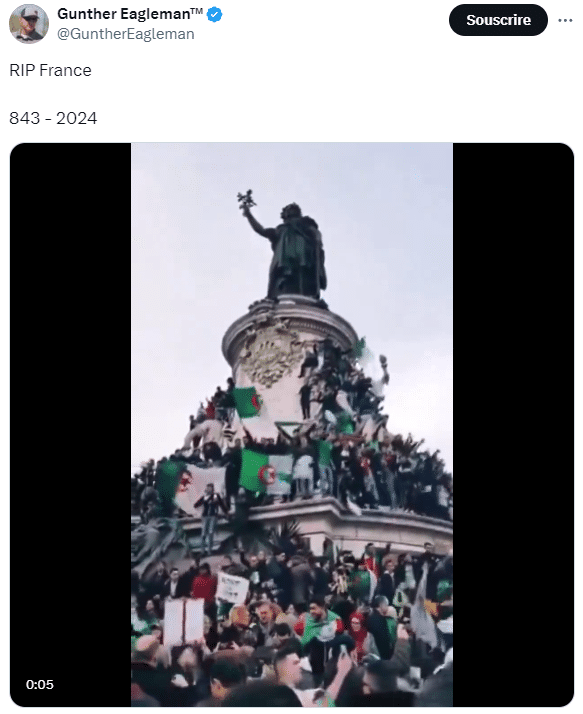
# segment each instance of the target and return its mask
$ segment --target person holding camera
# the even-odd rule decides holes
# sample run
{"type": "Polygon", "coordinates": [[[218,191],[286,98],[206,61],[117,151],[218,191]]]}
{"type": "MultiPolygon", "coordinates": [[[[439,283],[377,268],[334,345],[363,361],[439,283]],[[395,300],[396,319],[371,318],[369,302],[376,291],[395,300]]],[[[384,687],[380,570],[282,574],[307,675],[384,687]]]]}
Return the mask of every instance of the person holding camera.
{"type": "Polygon", "coordinates": [[[303,677],[301,666],[301,659],[295,646],[290,643],[276,652],[273,665],[277,683],[289,687],[295,694],[303,707],[319,707],[334,706],[344,680],[353,667],[353,663],[344,646],[337,660],[336,675],[330,684],[324,689],[319,688],[304,690],[297,689],[303,677]]]}

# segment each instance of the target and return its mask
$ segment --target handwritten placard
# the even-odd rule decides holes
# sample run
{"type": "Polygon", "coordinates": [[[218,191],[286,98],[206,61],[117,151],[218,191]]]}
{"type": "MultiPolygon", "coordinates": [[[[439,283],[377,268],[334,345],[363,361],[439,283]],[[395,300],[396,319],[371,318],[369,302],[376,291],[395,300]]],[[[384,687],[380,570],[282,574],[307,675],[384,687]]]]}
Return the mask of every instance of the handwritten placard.
{"type": "Polygon", "coordinates": [[[216,597],[236,605],[244,604],[249,590],[249,580],[241,577],[227,574],[222,572],[218,574],[218,583],[216,597]]]}
{"type": "Polygon", "coordinates": [[[166,600],[164,612],[163,644],[168,647],[192,643],[202,638],[204,634],[203,626],[204,614],[204,599],[187,599],[185,600],[166,600]]]}

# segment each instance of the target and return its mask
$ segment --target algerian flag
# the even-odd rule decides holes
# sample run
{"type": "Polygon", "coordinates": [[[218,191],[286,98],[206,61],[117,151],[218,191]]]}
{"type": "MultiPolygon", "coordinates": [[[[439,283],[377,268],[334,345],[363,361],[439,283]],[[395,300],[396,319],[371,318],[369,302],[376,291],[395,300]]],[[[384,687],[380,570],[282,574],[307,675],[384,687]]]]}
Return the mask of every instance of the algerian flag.
{"type": "Polygon", "coordinates": [[[366,344],[364,336],[356,342],[352,349],[352,353],[354,357],[360,364],[364,369],[364,365],[369,363],[374,360],[374,356],[366,344]]]}
{"type": "Polygon", "coordinates": [[[351,588],[354,595],[355,596],[363,600],[371,601],[377,586],[377,579],[375,573],[368,569],[362,571],[358,570],[353,572],[351,579],[351,588]]]}
{"type": "Polygon", "coordinates": [[[173,501],[179,486],[183,472],[186,470],[186,463],[174,460],[167,460],[159,465],[157,473],[157,480],[156,485],[161,501],[168,503],[173,501]]]}
{"type": "MultiPolygon", "coordinates": [[[[267,408],[262,398],[257,392],[254,386],[245,388],[237,388],[233,389],[232,394],[235,405],[236,413],[239,418],[242,425],[251,435],[254,439],[269,438],[277,439],[277,428],[273,421],[269,416],[267,408]]],[[[231,427],[236,428],[235,423],[231,427]]]]}
{"type": "Polygon", "coordinates": [[[267,493],[271,495],[289,495],[291,491],[291,486],[293,463],[293,455],[270,455],[258,453],[249,449],[242,449],[242,461],[239,484],[251,492],[267,493]]]}
{"type": "Polygon", "coordinates": [[[372,388],[375,394],[379,397],[383,395],[383,379],[384,375],[379,363],[375,358],[374,354],[365,343],[364,337],[357,341],[352,350],[353,355],[363,370],[365,375],[372,380],[372,388]]]}
{"type": "Polygon", "coordinates": [[[211,483],[213,484],[215,493],[219,494],[225,491],[225,477],[226,467],[218,467],[204,468],[188,465],[187,469],[182,474],[176,489],[174,499],[177,505],[188,514],[193,515],[200,515],[201,511],[196,509],[194,505],[204,494],[206,486],[211,483]]]}
{"type": "Polygon", "coordinates": [[[256,391],[255,387],[250,387],[248,388],[236,388],[232,390],[232,394],[237,412],[241,419],[259,416],[262,404],[262,399],[256,391]]]}

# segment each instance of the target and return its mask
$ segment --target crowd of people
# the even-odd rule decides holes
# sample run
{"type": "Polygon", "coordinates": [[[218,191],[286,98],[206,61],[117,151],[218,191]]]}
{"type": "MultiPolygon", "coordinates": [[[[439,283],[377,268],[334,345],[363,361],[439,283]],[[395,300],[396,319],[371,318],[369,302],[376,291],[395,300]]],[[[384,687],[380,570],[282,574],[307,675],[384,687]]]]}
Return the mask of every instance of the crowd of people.
{"type": "MultiPolygon", "coordinates": [[[[382,389],[389,381],[385,359],[381,358],[383,376],[377,382],[366,376],[349,351],[343,351],[327,339],[316,344],[307,354],[300,369],[301,386],[298,394],[304,419],[292,435],[281,430],[277,438],[254,439],[248,430],[238,439],[234,427],[235,403],[233,399],[234,381],[230,377],[225,391],[219,387],[205,406],[201,403],[198,413],[189,417],[189,431],[181,448],[156,463],[152,460],[145,465],[140,473],[132,477],[132,514],[147,520],[155,505],[157,476],[167,459],[204,468],[211,466],[226,466],[223,494],[228,507],[232,508],[237,497],[245,496],[239,484],[243,448],[269,454],[294,454],[294,466],[291,493],[283,500],[306,499],[334,496],[346,506],[361,509],[387,508],[453,521],[453,480],[438,452],[421,451],[423,440],[415,441],[411,435],[391,434],[387,428],[388,416],[381,413],[382,389]]],[[[271,497],[265,493],[261,503],[268,504],[271,497]]]]}
{"type": "Polygon", "coordinates": [[[176,474],[190,465],[203,469],[224,467],[224,482],[219,494],[208,480],[202,480],[193,504],[203,518],[201,550],[193,553],[183,569],[159,562],[140,576],[132,570],[132,706],[451,706],[453,681],[453,555],[438,557],[429,542],[422,554],[394,553],[390,544],[381,549],[369,543],[362,554],[336,551],[328,540],[322,557],[315,557],[298,534],[273,542],[268,550],[249,554],[241,548],[221,547],[222,558],[212,557],[214,528],[220,515],[235,519],[252,506],[290,500],[334,497],[353,513],[384,508],[411,512],[453,521],[453,480],[438,452],[421,451],[422,442],[387,431],[388,416],[381,413],[383,387],[390,382],[385,360],[381,357],[382,377],[375,382],[359,366],[353,351],[342,351],[328,339],[314,345],[301,364],[298,397],[303,419],[292,431],[279,429],[278,438],[255,438],[236,418],[235,384],[232,379],[190,418],[185,442],[171,456],[146,463],[139,474],[132,475],[132,517],[146,525],[157,515],[178,517],[186,515],[160,487],[170,465],[176,474]],[[287,495],[247,491],[240,483],[245,450],[267,455],[293,455],[291,484],[287,495]],[[204,626],[201,638],[170,647],[164,643],[165,603],[180,599],[204,601],[204,626]],[[231,603],[217,597],[219,580],[227,575],[242,577],[249,586],[244,602],[231,603]]]}
{"type": "Polygon", "coordinates": [[[359,557],[348,551],[316,558],[297,538],[284,550],[275,547],[268,553],[247,554],[242,550],[223,556],[213,573],[210,564],[194,553],[183,571],[160,562],[142,578],[132,572],[132,706],[453,706],[453,550],[446,558],[437,556],[430,542],[422,554],[393,553],[391,543],[380,549],[369,543],[359,557]],[[204,600],[203,636],[171,648],[164,644],[164,604],[183,597],[204,600]],[[219,572],[247,579],[248,589],[244,604],[231,604],[216,597],[219,572]],[[419,625],[418,608],[431,623],[431,637],[419,625]]]}

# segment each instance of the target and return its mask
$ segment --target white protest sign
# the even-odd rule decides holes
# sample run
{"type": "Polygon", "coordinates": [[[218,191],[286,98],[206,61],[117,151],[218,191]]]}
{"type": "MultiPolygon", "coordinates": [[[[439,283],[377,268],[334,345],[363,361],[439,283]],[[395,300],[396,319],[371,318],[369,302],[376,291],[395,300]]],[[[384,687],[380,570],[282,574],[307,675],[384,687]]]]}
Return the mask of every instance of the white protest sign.
{"type": "Polygon", "coordinates": [[[203,627],[204,621],[204,599],[187,599],[185,605],[184,642],[189,643],[202,639],[204,635],[204,631],[203,627]]]}
{"type": "Polygon", "coordinates": [[[169,600],[165,602],[164,609],[163,645],[169,647],[183,644],[183,627],[184,605],[182,600],[169,600]]]}
{"type": "Polygon", "coordinates": [[[246,599],[249,587],[249,580],[241,577],[227,574],[222,572],[218,574],[218,583],[216,595],[216,599],[221,599],[236,605],[244,604],[246,599]]]}
{"type": "Polygon", "coordinates": [[[169,600],[165,602],[164,614],[163,641],[164,646],[169,647],[195,642],[203,637],[204,599],[191,599],[179,600],[169,600]]]}

